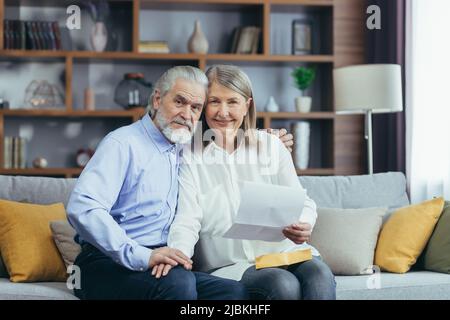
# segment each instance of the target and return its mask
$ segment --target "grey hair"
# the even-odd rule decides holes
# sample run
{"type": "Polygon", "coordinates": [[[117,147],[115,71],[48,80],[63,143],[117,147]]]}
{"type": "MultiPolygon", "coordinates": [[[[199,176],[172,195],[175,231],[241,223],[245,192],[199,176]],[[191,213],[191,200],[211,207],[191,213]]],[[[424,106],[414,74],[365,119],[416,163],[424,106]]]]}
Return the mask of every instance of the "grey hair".
{"type": "Polygon", "coordinates": [[[156,91],[159,91],[161,97],[164,97],[167,93],[173,86],[176,80],[180,78],[191,81],[196,82],[204,86],[205,90],[205,93],[207,93],[208,87],[208,80],[204,72],[196,67],[188,66],[175,66],[166,71],[157,81],[150,96],[148,104],[146,111],[152,117],[154,116],[153,99],[156,91]]]}
{"type": "MultiPolygon", "coordinates": [[[[251,99],[248,111],[243,121],[242,128],[246,132],[251,132],[250,129],[256,129],[256,108],[253,97],[253,91],[251,82],[247,74],[243,70],[236,66],[230,65],[213,65],[206,71],[206,75],[209,81],[209,87],[215,82],[243,96],[246,100],[251,99]]],[[[205,121],[204,127],[209,128],[205,121]]],[[[252,136],[249,140],[253,140],[252,136]]]]}

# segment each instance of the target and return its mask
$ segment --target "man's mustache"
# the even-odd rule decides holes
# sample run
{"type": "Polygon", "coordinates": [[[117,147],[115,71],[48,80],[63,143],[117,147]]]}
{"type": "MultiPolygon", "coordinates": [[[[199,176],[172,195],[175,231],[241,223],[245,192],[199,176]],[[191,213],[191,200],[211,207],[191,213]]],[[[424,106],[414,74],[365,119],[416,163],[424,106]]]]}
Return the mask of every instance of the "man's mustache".
{"type": "Polygon", "coordinates": [[[190,121],[184,120],[180,118],[177,118],[172,121],[174,123],[175,123],[186,126],[188,127],[191,132],[193,128],[193,123],[190,121]]]}

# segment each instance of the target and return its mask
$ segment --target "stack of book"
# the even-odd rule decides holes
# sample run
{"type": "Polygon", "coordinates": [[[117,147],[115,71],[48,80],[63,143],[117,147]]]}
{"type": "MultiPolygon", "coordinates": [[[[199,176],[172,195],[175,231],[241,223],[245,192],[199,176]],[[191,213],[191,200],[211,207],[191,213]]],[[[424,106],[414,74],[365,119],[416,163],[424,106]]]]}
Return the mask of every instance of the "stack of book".
{"type": "Polygon", "coordinates": [[[41,21],[4,20],[4,49],[17,49],[40,50],[62,50],[61,41],[61,33],[60,28],[57,22],[41,21]]]}
{"type": "Polygon", "coordinates": [[[4,140],[4,168],[7,169],[26,168],[26,142],[25,138],[13,136],[6,136],[4,140]]]}
{"type": "Polygon", "coordinates": [[[168,44],[166,41],[139,41],[138,51],[142,53],[169,53],[170,51],[168,44]]]}
{"type": "Polygon", "coordinates": [[[232,43],[231,48],[231,53],[240,54],[256,54],[258,51],[259,41],[261,30],[261,28],[254,26],[247,26],[245,27],[236,27],[234,31],[232,43]]]}

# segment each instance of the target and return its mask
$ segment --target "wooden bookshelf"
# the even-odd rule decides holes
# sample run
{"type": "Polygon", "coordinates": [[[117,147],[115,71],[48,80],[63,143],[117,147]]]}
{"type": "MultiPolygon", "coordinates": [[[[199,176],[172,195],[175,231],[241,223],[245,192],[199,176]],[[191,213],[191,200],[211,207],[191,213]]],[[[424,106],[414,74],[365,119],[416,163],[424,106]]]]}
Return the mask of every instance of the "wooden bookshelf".
{"type": "MultiPolygon", "coordinates": [[[[76,104],[75,73],[80,63],[94,63],[109,64],[122,63],[167,65],[188,64],[195,65],[204,70],[210,65],[216,63],[232,63],[242,66],[294,66],[298,64],[311,64],[320,66],[322,78],[326,78],[321,91],[324,106],[309,113],[287,112],[258,112],[258,118],[263,127],[272,127],[282,121],[292,121],[301,120],[322,123],[329,139],[320,146],[326,157],[321,167],[296,171],[300,175],[358,174],[364,172],[363,125],[361,117],[338,117],[334,112],[332,92],[332,69],[336,67],[364,62],[364,33],[364,19],[365,15],[364,6],[360,0],[133,0],[111,1],[115,3],[124,3],[131,13],[130,51],[117,51],[95,52],[91,51],[5,50],[3,46],[3,20],[11,18],[5,15],[5,5],[65,7],[70,1],[48,0],[44,1],[26,0],[0,0],[0,61],[13,61],[19,63],[39,61],[63,63],[65,72],[65,107],[57,110],[38,110],[20,109],[0,110],[0,174],[59,176],[73,177],[80,174],[81,168],[23,169],[3,169],[5,127],[11,119],[24,118],[45,118],[52,119],[65,118],[98,119],[121,118],[137,121],[144,113],[144,109],[134,110],[121,110],[113,109],[90,111],[81,110],[76,104]],[[258,19],[261,30],[261,46],[258,54],[232,54],[224,52],[211,52],[205,55],[179,52],[165,54],[145,53],[138,52],[138,45],[143,36],[140,19],[141,13],[159,6],[167,12],[185,10],[204,10],[205,14],[221,8],[232,8],[236,10],[250,8],[259,14],[258,19]],[[322,24],[327,28],[331,28],[332,32],[324,36],[328,43],[323,53],[305,55],[271,54],[271,45],[276,39],[271,38],[273,12],[285,12],[289,15],[292,8],[301,8],[301,12],[321,14],[322,24]]],[[[254,83],[259,79],[252,79],[254,83]]]]}
{"type": "Polygon", "coordinates": [[[8,110],[0,110],[0,115],[3,115],[5,117],[101,117],[99,118],[106,117],[104,118],[114,117],[131,118],[144,115],[146,109],[142,108],[135,108],[138,110],[132,110],[128,111],[124,110],[116,110],[94,111],[84,111],[86,110],[74,111],[75,110],[69,111],[64,109],[60,110],[51,109],[45,110],[30,110],[26,109],[8,110]]]}
{"type": "Polygon", "coordinates": [[[227,61],[260,62],[293,62],[316,63],[334,63],[334,55],[301,55],[297,56],[281,55],[247,54],[209,54],[173,53],[162,54],[131,52],[103,52],[73,51],[60,51],[38,50],[0,50],[0,57],[20,58],[24,58],[28,59],[33,58],[59,58],[97,59],[112,60],[116,59],[135,60],[198,60],[205,60],[212,61],[216,60],[227,61]]]}
{"type": "Polygon", "coordinates": [[[0,169],[0,174],[5,175],[18,175],[41,176],[62,176],[68,178],[79,176],[82,172],[82,168],[45,168],[41,169],[33,168],[28,168],[24,169],[0,169]]]}

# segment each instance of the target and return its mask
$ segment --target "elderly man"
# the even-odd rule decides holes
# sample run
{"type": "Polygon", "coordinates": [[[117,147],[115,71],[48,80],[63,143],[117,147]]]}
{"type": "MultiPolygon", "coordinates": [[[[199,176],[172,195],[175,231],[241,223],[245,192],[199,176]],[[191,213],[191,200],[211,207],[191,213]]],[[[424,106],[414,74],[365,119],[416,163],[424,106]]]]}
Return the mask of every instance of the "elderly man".
{"type": "Polygon", "coordinates": [[[168,231],[175,214],[178,189],[179,143],[188,142],[191,138],[194,127],[200,117],[206,96],[207,79],[201,70],[187,66],[178,66],[167,71],[157,82],[150,101],[153,110],[152,117],[148,114],[134,124],[120,128],[110,133],[102,140],[93,157],[83,171],[71,195],[67,209],[69,221],[77,231],[76,239],[82,246],[82,251],[74,262],[81,269],[81,288],[74,291],[80,299],[242,299],[247,298],[247,293],[240,283],[212,276],[208,274],[191,271],[192,261],[181,252],[166,246],[168,231]],[[151,268],[162,262],[176,267],[165,277],[156,277],[150,273],[151,268]]]}

